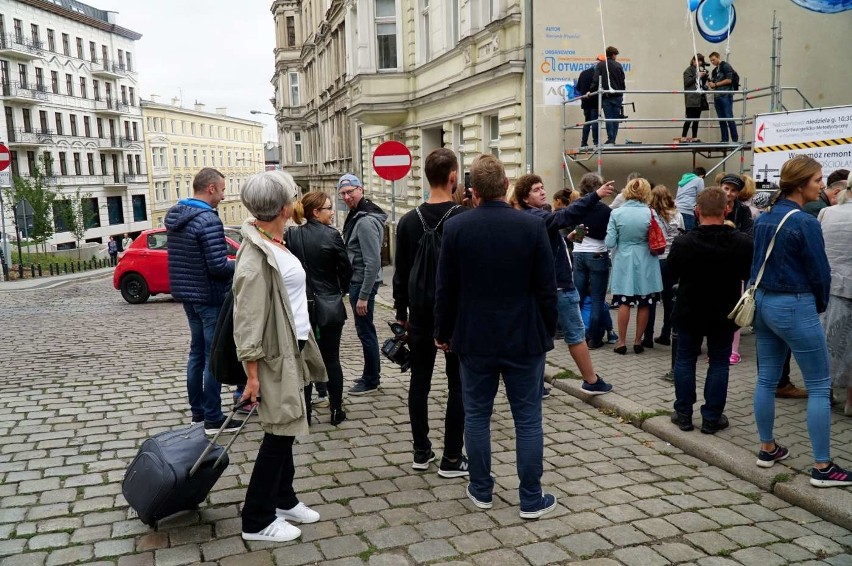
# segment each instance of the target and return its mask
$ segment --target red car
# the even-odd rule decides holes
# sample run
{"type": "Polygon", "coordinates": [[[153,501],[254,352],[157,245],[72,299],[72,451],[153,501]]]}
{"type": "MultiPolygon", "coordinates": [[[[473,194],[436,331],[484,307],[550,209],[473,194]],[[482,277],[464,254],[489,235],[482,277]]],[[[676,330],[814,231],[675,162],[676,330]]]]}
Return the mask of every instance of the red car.
{"type": "MultiPolygon", "coordinates": [[[[134,304],[144,303],[152,295],[170,292],[168,269],[167,230],[163,228],[145,230],[135,239],[128,249],[121,254],[118,264],[114,271],[113,282],[114,288],[120,290],[123,298],[129,303],[134,304]]],[[[225,227],[226,241],[229,259],[235,259],[242,237],[238,228],[225,227]]]]}

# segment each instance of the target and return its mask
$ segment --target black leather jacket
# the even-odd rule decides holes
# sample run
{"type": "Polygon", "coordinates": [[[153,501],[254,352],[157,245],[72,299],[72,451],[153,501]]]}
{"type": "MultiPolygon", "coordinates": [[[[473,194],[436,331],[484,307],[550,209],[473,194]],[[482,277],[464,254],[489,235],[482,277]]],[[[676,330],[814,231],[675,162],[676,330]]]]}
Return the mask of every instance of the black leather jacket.
{"type": "Polygon", "coordinates": [[[306,224],[288,229],[286,236],[287,248],[303,263],[313,292],[320,295],[340,295],[348,292],[352,269],[341,235],[335,228],[324,224],[312,218],[306,224]]]}

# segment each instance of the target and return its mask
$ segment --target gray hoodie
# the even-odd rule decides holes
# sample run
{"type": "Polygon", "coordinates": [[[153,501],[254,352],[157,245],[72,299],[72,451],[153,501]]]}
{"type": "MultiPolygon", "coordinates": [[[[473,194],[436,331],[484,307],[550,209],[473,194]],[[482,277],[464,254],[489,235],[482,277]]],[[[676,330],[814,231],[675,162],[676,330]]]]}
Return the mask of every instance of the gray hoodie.
{"type": "Polygon", "coordinates": [[[381,248],[387,214],[379,207],[367,199],[362,199],[356,208],[350,212],[344,225],[343,238],[346,244],[348,256],[353,268],[351,283],[361,285],[359,299],[368,300],[371,294],[374,284],[382,279],[381,256],[381,248]]]}

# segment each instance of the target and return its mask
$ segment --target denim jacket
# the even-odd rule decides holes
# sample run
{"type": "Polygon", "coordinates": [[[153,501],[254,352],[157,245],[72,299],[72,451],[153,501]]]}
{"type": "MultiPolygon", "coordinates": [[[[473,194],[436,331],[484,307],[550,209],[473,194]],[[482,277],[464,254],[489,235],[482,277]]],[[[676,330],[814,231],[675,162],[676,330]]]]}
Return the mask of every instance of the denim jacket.
{"type": "Polygon", "coordinates": [[[755,281],[771,240],[779,223],[790,210],[795,209],[801,211],[788,218],[779,232],[771,255],[766,263],[766,267],[760,283],[760,288],[768,291],[782,293],[810,293],[814,295],[818,312],[822,312],[826,309],[829,293],[831,276],[830,269],[825,251],[825,245],[820,224],[817,219],[803,211],[799,205],[788,199],[780,199],[769,212],[762,214],[754,224],[754,253],[751,272],[751,284],[755,281]]]}

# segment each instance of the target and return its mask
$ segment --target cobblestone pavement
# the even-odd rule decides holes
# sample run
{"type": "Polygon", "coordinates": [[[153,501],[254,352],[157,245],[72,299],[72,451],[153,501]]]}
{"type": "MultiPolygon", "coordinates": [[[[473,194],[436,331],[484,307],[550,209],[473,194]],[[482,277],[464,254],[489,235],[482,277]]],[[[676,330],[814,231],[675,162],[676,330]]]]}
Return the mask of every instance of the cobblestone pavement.
{"type": "MultiPolygon", "coordinates": [[[[0,565],[119,564],[323,565],[468,564],[488,565],[545,564],[647,565],[685,563],[707,566],[734,564],[852,564],[852,534],[655,438],[570,396],[558,392],[545,402],[545,486],[559,497],[560,507],[542,520],[526,522],[518,517],[512,421],[506,400],[499,394],[492,426],[496,484],[493,510],[480,512],[464,496],[465,481],[440,479],[434,467],[426,473],[412,473],[405,377],[387,365],[379,394],[346,400],[349,420],[339,427],[315,423],[309,436],[297,440],[297,488],[302,500],[322,513],[322,521],[302,527],[302,539],[285,545],[241,541],[239,511],[261,434],[253,422],[232,448],[230,466],[199,511],[175,516],[154,532],[133,518],[119,491],[124,470],[143,439],[158,431],[185,426],[189,416],[185,400],[184,367],[188,341],[183,309],[168,298],[155,298],[140,307],[126,304],[106,279],[40,290],[0,293],[0,343],[3,347],[0,412],[0,565]]],[[[350,323],[344,336],[343,359],[347,382],[360,370],[359,348],[350,323]]],[[[432,393],[433,442],[439,452],[445,384],[439,377],[432,393]]],[[[648,374],[649,361],[663,356],[655,350],[651,355],[622,359],[648,374]]],[[[627,381],[614,367],[602,369],[626,393],[627,381]]],[[[377,319],[391,318],[391,312],[380,307],[377,319]]],[[[329,409],[318,409],[320,421],[327,421],[329,409]]],[[[388,328],[380,323],[380,337],[388,337],[388,328]]]]}

